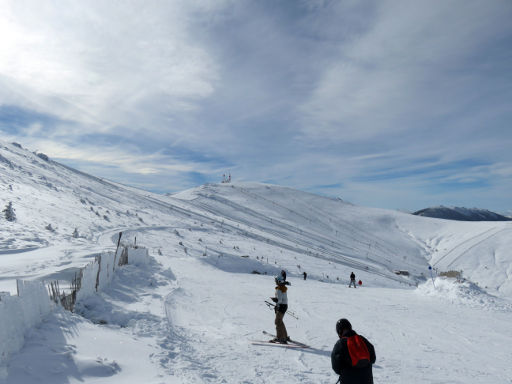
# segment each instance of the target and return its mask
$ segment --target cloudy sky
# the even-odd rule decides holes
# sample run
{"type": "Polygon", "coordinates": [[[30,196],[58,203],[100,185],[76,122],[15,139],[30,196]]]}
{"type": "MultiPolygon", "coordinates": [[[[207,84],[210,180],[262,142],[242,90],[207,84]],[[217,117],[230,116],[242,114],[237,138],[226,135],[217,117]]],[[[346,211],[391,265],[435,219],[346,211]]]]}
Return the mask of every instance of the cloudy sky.
{"type": "Polygon", "coordinates": [[[53,159],[89,173],[156,192],[175,192],[205,183],[220,181],[223,173],[231,172],[234,180],[273,183],[343,199],[366,206],[412,210],[439,204],[486,208],[503,212],[512,210],[512,6],[511,0],[347,0],[333,1],[267,0],[71,1],[7,0],[0,2],[0,130],[1,138],[44,153],[53,159]]]}

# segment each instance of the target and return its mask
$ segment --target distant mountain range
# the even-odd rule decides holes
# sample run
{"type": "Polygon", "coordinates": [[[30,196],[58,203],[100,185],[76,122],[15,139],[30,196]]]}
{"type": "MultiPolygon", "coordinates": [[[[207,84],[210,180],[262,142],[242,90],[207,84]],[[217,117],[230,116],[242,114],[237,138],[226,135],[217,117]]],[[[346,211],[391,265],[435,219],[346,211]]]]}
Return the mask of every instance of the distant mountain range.
{"type": "Polygon", "coordinates": [[[507,217],[488,210],[475,208],[453,207],[448,207],[440,206],[438,207],[432,207],[423,209],[413,213],[414,215],[421,216],[451,220],[466,221],[510,221],[512,218],[507,217]]]}

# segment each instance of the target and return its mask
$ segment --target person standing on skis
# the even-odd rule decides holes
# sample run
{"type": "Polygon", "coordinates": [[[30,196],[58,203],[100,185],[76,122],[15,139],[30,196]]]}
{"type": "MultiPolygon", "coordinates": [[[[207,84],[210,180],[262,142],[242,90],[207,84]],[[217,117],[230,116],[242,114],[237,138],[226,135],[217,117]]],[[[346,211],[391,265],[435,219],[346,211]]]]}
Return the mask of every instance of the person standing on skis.
{"type": "Polygon", "coordinates": [[[276,276],[275,279],[276,286],[275,291],[275,297],[270,298],[276,303],[274,310],[275,310],[275,315],[276,337],[270,342],[276,343],[280,343],[287,344],[289,339],[286,328],[283,321],[283,318],[288,308],[287,287],[290,283],[286,281],[286,273],[283,269],[280,274],[281,275],[276,276]]]}
{"type": "Polygon", "coordinates": [[[332,351],[331,358],[332,369],[339,375],[339,382],[342,384],[374,384],[373,379],[372,366],[376,360],[375,350],[373,345],[364,337],[352,330],[352,325],[348,320],[343,318],[336,323],[336,331],[339,337],[332,351]]]}

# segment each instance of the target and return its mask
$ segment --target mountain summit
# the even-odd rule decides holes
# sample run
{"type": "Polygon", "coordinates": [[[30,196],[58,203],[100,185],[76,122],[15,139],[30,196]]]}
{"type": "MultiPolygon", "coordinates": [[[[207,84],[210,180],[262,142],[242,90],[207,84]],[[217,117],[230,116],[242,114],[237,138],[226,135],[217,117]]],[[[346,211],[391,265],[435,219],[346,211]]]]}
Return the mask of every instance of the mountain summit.
{"type": "Polygon", "coordinates": [[[414,215],[427,217],[461,221],[510,221],[512,219],[488,210],[475,208],[453,207],[448,207],[440,206],[438,207],[432,207],[423,209],[413,213],[414,215]]]}

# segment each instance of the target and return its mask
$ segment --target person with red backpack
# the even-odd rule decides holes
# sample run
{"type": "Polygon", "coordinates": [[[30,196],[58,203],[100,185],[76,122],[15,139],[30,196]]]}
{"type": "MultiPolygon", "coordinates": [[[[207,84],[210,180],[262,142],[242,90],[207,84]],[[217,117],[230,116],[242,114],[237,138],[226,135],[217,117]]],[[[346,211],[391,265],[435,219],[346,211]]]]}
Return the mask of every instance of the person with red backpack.
{"type": "Polygon", "coordinates": [[[331,357],[332,369],[340,376],[338,381],[342,384],[373,384],[373,379],[372,366],[376,360],[375,350],[373,345],[364,337],[352,330],[352,325],[348,320],[343,318],[336,323],[336,329],[339,339],[332,350],[331,357]]]}

